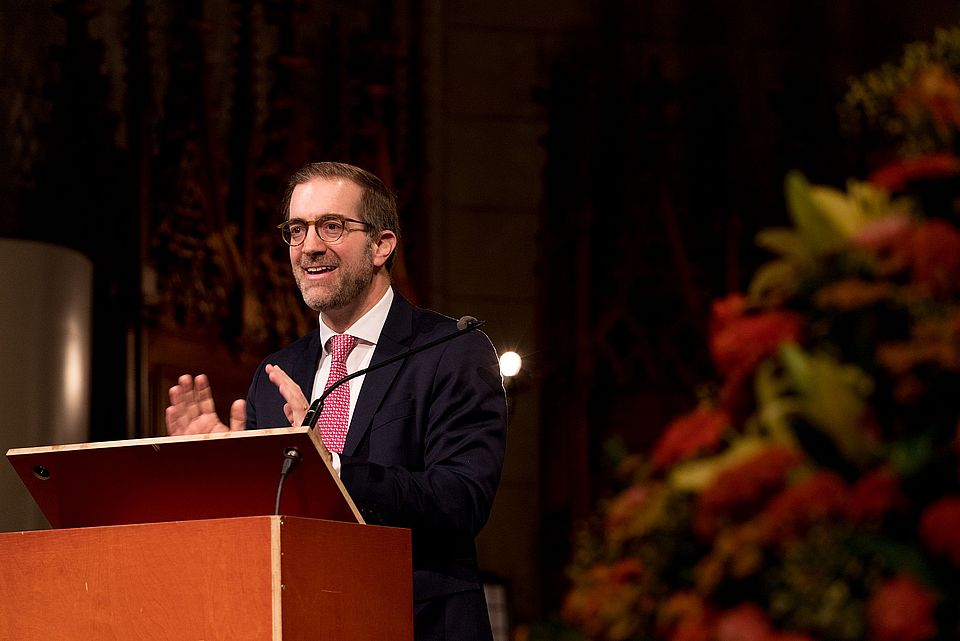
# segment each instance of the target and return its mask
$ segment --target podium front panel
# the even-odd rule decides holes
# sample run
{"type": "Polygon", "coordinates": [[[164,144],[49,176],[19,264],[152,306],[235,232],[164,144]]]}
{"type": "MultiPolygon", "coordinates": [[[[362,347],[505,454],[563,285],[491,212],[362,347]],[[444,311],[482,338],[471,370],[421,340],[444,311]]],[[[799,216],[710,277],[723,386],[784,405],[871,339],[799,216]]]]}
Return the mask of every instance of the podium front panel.
{"type": "Polygon", "coordinates": [[[76,641],[104,640],[177,641],[412,641],[412,586],[410,530],[293,517],[261,516],[11,533],[0,534],[0,639],[76,641]]]}
{"type": "Polygon", "coordinates": [[[272,525],[270,517],[251,519],[230,519],[0,534],[0,639],[56,639],[60,641],[120,640],[165,641],[277,641],[273,587],[272,525]]]}

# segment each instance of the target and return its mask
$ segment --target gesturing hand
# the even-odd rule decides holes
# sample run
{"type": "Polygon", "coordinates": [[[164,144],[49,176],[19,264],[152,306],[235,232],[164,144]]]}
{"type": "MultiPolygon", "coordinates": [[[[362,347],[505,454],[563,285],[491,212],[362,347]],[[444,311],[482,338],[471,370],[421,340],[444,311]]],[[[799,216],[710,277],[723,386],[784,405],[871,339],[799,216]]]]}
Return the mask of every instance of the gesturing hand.
{"type": "Polygon", "coordinates": [[[286,402],[283,408],[285,416],[292,426],[301,426],[309,404],[309,402],[298,384],[285,372],[279,366],[268,364],[265,369],[270,381],[275,385],[286,402]]]}
{"type": "MultiPolygon", "coordinates": [[[[283,408],[284,414],[292,426],[301,426],[309,405],[308,401],[298,384],[277,365],[268,364],[265,369],[271,382],[276,386],[286,402],[283,408]]],[[[317,447],[321,454],[327,461],[331,461],[331,454],[319,438],[317,447]]]]}
{"type": "Polygon", "coordinates": [[[171,405],[167,407],[165,417],[168,435],[177,435],[233,431],[239,431],[245,429],[246,413],[246,402],[241,399],[234,401],[230,410],[230,423],[229,427],[220,420],[216,412],[208,378],[202,374],[195,377],[188,375],[179,376],[178,384],[170,388],[169,393],[171,405]]]}

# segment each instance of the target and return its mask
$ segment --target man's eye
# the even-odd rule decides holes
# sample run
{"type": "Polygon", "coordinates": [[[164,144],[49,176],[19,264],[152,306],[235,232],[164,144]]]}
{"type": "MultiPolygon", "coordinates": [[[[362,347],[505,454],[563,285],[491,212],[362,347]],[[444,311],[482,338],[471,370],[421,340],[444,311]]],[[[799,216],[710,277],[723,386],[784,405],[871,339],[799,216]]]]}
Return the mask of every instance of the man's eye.
{"type": "Polygon", "coordinates": [[[330,221],[325,221],[322,225],[323,229],[328,232],[335,233],[342,229],[342,224],[338,221],[332,220],[330,221]]]}
{"type": "Polygon", "coordinates": [[[294,236],[299,235],[304,233],[306,229],[304,225],[300,223],[288,225],[288,230],[290,234],[294,236]]]}

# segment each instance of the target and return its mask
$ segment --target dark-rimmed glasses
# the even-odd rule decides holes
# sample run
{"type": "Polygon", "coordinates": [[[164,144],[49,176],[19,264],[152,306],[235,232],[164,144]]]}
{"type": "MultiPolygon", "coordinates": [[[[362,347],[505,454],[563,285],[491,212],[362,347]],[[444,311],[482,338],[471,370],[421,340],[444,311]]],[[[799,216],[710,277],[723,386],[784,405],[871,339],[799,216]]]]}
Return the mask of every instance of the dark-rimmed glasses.
{"type": "Polygon", "coordinates": [[[307,221],[300,219],[290,219],[278,225],[284,242],[291,246],[298,246],[304,243],[310,226],[314,226],[318,236],[326,243],[334,243],[340,240],[346,229],[347,222],[366,226],[370,225],[362,221],[338,215],[325,215],[313,221],[307,221]]]}

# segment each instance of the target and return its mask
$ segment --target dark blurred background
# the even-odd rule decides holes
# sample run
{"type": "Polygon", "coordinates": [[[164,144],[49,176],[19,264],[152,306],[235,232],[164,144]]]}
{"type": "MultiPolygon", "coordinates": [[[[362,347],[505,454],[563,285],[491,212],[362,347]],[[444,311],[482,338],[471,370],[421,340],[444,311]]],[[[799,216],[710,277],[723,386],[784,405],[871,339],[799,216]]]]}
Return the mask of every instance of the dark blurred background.
{"type": "Polygon", "coordinates": [[[856,0],[731,1],[623,0],[366,0],[0,1],[0,237],[43,241],[78,251],[93,264],[89,440],[160,435],[167,387],[182,372],[205,372],[212,377],[220,409],[244,394],[254,367],[267,352],[310,329],[315,321],[298,298],[277,231],[279,197],[287,176],[309,160],[342,160],[373,170],[399,193],[404,230],[396,286],[417,303],[450,314],[482,317],[497,348],[521,353],[525,369],[508,383],[511,411],[508,459],[494,514],[479,543],[483,569],[504,586],[511,623],[535,622],[557,608],[572,525],[603,495],[606,445],[614,438],[633,451],[646,447],[672,415],[693,406],[699,386],[712,379],[704,337],[711,298],[743,288],[761,258],[752,237],[762,227],[786,222],[781,183],[787,170],[798,168],[814,181],[838,186],[872,167],[865,145],[841,135],[836,110],[850,78],[900,56],[902,47],[960,19],[956,0],[915,3],[856,0]]]}

